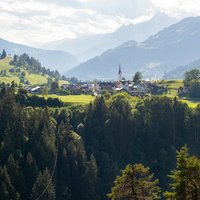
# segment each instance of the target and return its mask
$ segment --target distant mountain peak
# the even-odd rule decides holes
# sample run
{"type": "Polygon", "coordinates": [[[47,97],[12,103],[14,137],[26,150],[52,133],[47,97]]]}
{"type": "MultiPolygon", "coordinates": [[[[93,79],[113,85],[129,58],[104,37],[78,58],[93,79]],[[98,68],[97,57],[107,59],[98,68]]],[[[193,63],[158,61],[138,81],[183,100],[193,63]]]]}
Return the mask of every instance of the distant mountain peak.
{"type": "MultiPolygon", "coordinates": [[[[150,77],[154,78],[163,77],[163,74],[167,71],[171,71],[177,67],[193,61],[199,59],[200,55],[200,48],[199,44],[200,40],[200,17],[190,17],[170,26],[166,28],[144,41],[145,42],[138,43],[132,40],[124,43],[116,47],[109,51],[107,51],[99,56],[85,62],[74,68],[66,73],[67,76],[75,76],[82,80],[94,78],[96,76],[100,77],[104,77],[104,79],[112,79],[114,80],[116,76],[115,72],[119,62],[123,65],[123,73],[127,78],[131,78],[133,74],[137,71],[142,71],[145,77],[150,77]]],[[[152,27],[148,27],[149,23],[146,23],[146,30],[152,27]]]]}
{"type": "Polygon", "coordinates": [[[115,31],[111,33],[105,34],[99,34],[82,37],[77,38],[73,39],[66,39],[52,42],[45,45],[44,48],[57,50],[58,49],[66,51],[71,53],[77,57],[81,62],[85,61],[101,54],[108,49],[112,49],[128,41],[133,40],[140,42],[146,40],[150,36],[155,34],[164,28],[176,22],[176,19],[171,18],[163,13],[157,13],[155,16],[148,20],[141,23],[135,24],[131,23],[127,25],[123,25],[115,31]]]}

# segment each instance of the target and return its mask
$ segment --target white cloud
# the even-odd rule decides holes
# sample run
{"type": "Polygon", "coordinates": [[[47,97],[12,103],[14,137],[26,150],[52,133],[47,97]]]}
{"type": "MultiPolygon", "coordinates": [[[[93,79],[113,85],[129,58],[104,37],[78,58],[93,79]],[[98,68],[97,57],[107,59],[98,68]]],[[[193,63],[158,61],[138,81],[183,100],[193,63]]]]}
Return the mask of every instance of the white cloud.
{"type": "Polygon", "coordinates": [[[73,38],[81,34],[104,33],[111,32],[122,25],[130,23],[138,23],[146,20],[156,11],[161,11],[166,13],[171,16],[180,17],[200,14],[200,0],[28,0],[3,0],[0,5],[0,23],[1,27],[0,32],[0,37],[24,44],[34,44],[67,38],[73,38]]]}
{"type": "MultiPolygon", "coordinates": [[[[28,1],[22,0],[6,0],[0,4],[0,22],[1,26],[0,33],[0,37],[22,43],[28,44],[32,44],[40,42],[46,42],[59,39],[66,38],[71,38],[75,37],[80,34],[103,33],[111,32],[123,24],[134,22],[138,22],[146,19],[142,17],[135,20],[119,13],[114,14],[107,12],[102,12],[95,7],[94,1],[90,0],[59,1],[48,1],[49,3],[45,0],[32,0],[28,1]],[[66,2],[69,2],[68,6],[66,2]]],[[[98,4],[102,6],[104,4],[100,3],[98,4]]]]}
{"type": "Polygon", "coordinates": [[[151,0],[152,4],[159,10],[171,16],[179,18],[182,18],[190,16],[199,16],[200,14],[200,1],[198,0],[151,0]]]}

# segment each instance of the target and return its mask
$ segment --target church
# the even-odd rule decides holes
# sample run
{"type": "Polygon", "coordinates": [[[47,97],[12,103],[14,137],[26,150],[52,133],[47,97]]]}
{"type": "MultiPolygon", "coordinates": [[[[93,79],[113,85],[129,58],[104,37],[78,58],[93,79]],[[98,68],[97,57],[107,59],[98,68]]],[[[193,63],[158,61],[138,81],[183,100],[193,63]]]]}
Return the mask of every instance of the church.
{"type": "Polygon", "coordinates": [[[119,64],[118,77],[117,81],[115,83],[115,90],[117,91],[126,90],[124,91],[129,91],[130,88],[129,88],[131,85],[129,80],[125,80],[125,79],[122,75],[122,71],[121,64],[119,64]]]}

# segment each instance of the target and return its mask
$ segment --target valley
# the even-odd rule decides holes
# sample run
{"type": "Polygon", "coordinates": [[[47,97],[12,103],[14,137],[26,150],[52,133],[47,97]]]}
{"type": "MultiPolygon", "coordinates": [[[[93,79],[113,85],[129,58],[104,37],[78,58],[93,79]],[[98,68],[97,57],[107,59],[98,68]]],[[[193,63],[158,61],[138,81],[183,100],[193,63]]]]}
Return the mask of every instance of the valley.
{"type": "Polygon", "coordinates": [[[200,2],[183,0],[164,1],[160,0],[107,0],[42,1],[4,0],[0,5],[0,172],[0,200],[160,200],[200,200],[200,38],[200,2]]]}

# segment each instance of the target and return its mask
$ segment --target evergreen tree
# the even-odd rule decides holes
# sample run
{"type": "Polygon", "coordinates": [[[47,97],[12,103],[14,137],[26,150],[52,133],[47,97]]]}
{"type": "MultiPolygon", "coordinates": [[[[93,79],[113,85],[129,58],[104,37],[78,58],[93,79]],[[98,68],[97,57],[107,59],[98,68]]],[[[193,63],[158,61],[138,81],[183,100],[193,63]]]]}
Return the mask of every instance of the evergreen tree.
{"type": "Polygon", "coordinates": [[[12,184],[6,167],[1,168],[0,166],[0,199],[3,200],[20,200],[20,196],[19,193],[17,193],[16,194],[15,189],[12,184]]]}
{"type": "Polygon", "coordinates": [[[145,168],[142,164],[136,164],[134,165],[127,165],[125,169],[121,171],[121,175],[117,177],[114,183],[114,185],[110,194],[108,194],[108,197],[113,200],[145,200],[143,199],[153,200],[160,199],[160,189],[158,185],[158,180],[153,178],[153,174],[149,173],[149,168],[145,168]]]}
{"type": "Polygon", "coordinates": [[[136,72],[133,78],[133,82],[136,84],[139,84],[142,80],[142,76],[141,72],[136,72]]]}
{"type": "Polygon", "coordinates": [[[200,198],[200,160],[198,160],[195,156],[191,156],[189,155],[187,146],[185,146],[181,148],[179,152],[177,152],[177,160],[176,169],[171,171],[171,175],[169,175],[170,178],[172,182],[170,185],[171,191],[169,192],[165,192],[164,195],[166,199],[171,200],[175,200],[173,199],[180,200],[199,200],[200,198]]]}
{"type": "Polygon", "coordinates": [[[10,155],[8,159],[7,164],[8,173],[11,179],[11,181],[16,191],[17,192],[19,193],[22,199],[26,199],[27,198],[26,187],[24,175],[20,167],[19,162],[14,159],[12,155],[10,155]]]}
{"type": "Polygon", "coordinates": [[[38,178],[36,180],[35,184],[33,186],[31,198],[33,200],[37,199],[38,197],[42,197],[39,199],[44,200],[55,200],[56,198],[54,185],[53,184],[50,175],[48,171],[48,169],[44,169],[46,170],[42,173],[40,171],[38,178]]]}
{"type": "Polygon", "coordinates": [[[31,190],[36,179],[38,175],[38,168],[35,161],[30,152],[27,155],[26,163],[25,166],[24,173],[26,180],[27,187],[28,189],[28,193],[31,194],[31,190]]]}
{"type": "Polygon", "coordinates": [[[1,55],[1,59],[7,58],[6,57],[7,55],[5,50],[4,48],[1,55]]]}

